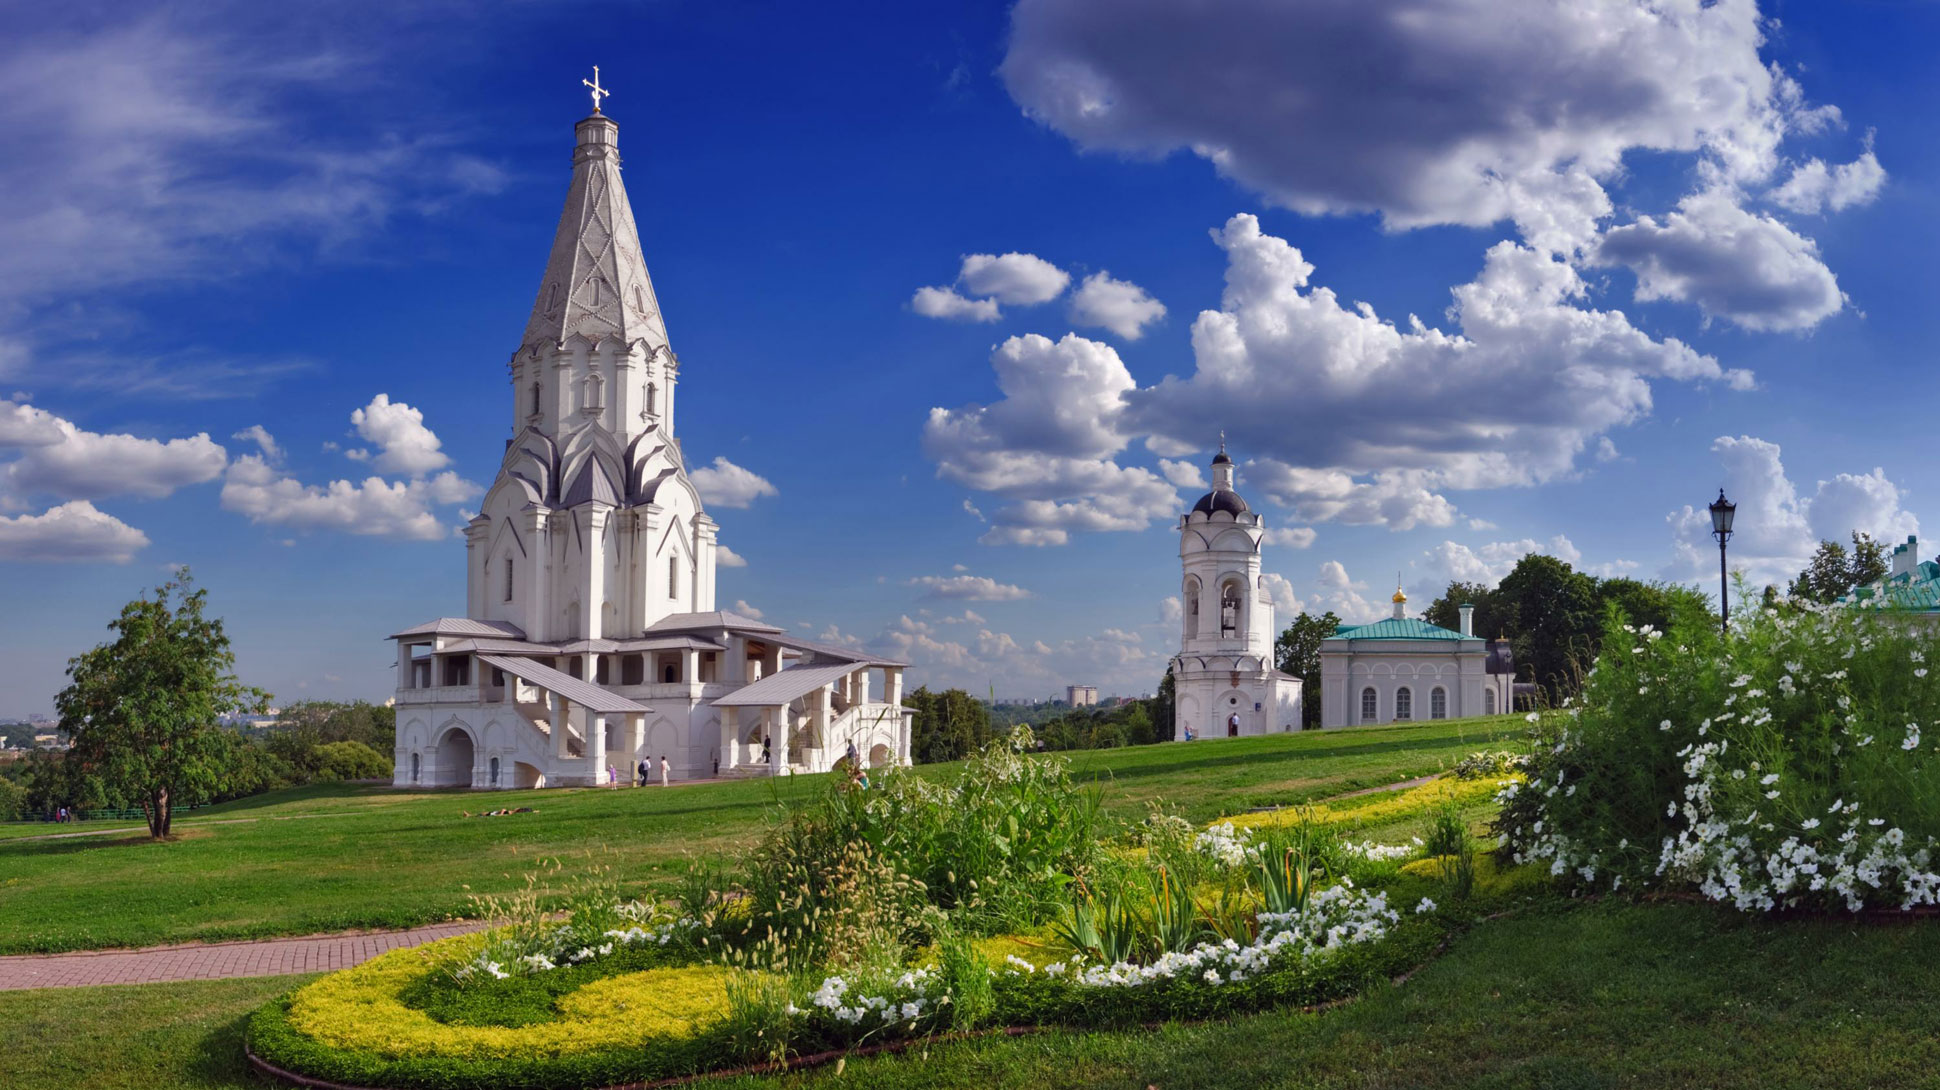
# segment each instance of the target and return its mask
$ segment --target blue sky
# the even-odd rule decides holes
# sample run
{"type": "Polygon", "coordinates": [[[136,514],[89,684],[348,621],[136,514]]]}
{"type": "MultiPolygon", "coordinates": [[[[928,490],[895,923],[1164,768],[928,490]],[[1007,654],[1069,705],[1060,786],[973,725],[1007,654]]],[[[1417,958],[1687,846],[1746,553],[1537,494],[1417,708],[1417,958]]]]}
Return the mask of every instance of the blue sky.
{"type": "Polygon", "coordinates": [[[920,681],[1034,696],[1076,681],[1127,694],[1152,689],[1176,640],[1176,519],[1225,428],[1246,495],[1277,530],[1265,562],[1280,610],[1333,608],[1355,621],[1384,606],[1395,574],[1418,596],[1454,577],[1491,580],[1532,547],[1598,572],[1716,583],[1700,511],[1721,484],[1741,503],[1734,557],[1756,580],[1789,576],[1820,536],[1909,534],[1934,517],[1925,361],[1939,324],[1922,269],[1936,248],[1936,23],[1929,3],[1334,3],[1031,0],[1020,5],[340,4],[291,16],[279,5],[78,3],[0,17],[0,617],[0,716],[49,710],[66,659],[98,641],[117,606],[187,562],[229,624],[243,677],[281,697],[381,697],[391,685],[387,632],[463,609],[461,524],[509,436],[506,361],[524,325],[565,191],[582,78],[601,65],[649,266],[683,367],[678,428],[691,467],[739,467],[701,479],[723,540],[747,565],[722,569],[720,604],[748,603],[776,623],[909,657],[920,681]]]}

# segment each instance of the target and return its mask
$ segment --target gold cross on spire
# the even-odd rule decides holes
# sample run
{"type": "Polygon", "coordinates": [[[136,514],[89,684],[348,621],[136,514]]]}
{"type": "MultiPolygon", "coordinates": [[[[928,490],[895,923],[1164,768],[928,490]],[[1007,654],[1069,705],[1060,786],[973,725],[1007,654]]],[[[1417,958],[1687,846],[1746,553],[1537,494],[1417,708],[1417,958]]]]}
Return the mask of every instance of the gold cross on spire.
{"type": "Polygon", "coordinates": [[[582,84],[590,89],[594,114],[601,114],[600,103],[602,98],[610,96],[610,91],[602,87],[599,82],[599,66],[594,66],[594,76],[592,80],[582,79],[582,84]]]}

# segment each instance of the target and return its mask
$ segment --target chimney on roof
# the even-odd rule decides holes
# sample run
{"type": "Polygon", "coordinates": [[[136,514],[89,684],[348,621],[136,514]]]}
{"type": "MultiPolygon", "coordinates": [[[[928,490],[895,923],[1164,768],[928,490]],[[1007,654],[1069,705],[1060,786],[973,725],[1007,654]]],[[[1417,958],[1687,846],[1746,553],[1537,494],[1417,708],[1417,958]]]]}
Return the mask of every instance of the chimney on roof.
{"type": "Polygon", "coordinates": [[[1473,620],[1475,608],[1471,603],[1462,603],[1458,609],[1460,620],[1460,633],[1465,638],[1473,638],[1473,620]]]}
{"type": "Polygon", "coordinates": [[[1890,576],[1894,577],[1915,572],[1918,567],[1918,554],[1917,537],[1910,534],[1905,543],[1895,547],[1891,559],[1890,576]]]}

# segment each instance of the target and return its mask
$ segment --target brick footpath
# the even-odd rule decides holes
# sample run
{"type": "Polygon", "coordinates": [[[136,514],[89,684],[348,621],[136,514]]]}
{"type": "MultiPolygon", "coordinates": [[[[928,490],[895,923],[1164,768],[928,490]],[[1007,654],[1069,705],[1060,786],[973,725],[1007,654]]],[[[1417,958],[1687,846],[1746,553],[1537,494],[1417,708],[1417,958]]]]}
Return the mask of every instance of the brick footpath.
{"type": "Polygon", "coordinates": [[[481,922],[463,921],[402,931],[331,935],[257,941],[167,946],[140,949],[0,957],[0,990],[93,986],[296,974],[346,969],[385,952],[477,930],[481,922]]]}

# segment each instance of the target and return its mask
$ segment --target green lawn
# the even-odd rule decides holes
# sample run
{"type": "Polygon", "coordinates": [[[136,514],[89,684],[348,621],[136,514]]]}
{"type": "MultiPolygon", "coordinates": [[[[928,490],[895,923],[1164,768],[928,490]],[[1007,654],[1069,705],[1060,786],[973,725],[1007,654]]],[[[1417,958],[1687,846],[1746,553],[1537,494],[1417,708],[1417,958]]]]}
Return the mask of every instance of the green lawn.
{"type": "MultiPolygon", "coordinates": [[[[280,792],[197,811],[177,824],[180,840],[157,845],[140,832],[54,839],[25,839],[37,833],[85,831],[87,826],[9,826],[0,844],[0,954],[296,934],[337,929],[404,927],[465,914],[468,893],[516,888],[540,858],[594,851],[635,888],[646,888],[678,866],[682,854],[730,851],[755,837],[774,801],[821,789],[821,776],[676,788],[478,793],[402,791],[340,784],[280,792]],[[463,811],[521,805],[537,812],[498,818],[466,818],[463,811]]],[[[1303,802],[1443,770],[1467,753],[1520,733],[1520,720],[1497,718],[1073,753],[1077,774],[1100,781],[1110,812],[1131,820],[1143,815],[1147,801],[1164,799],[1198,822],[1261,805],[1303,802]]]]}
{"type": "MultiPolygon", "coordinates": [[[[786,1078],[707,1082],[704,1086],[986,1087],[1249,1088],[1481,1088],[1724,1087],[1769,1088],[1918,1087],[1940,1084],[1940,930],[1929,921],[1871,926],[1844,920],[1765,921],[1706,906],[1606,900],[1483,923],[1405,983],[1321,1014],[1281,1011],[1213,1023],[1128,1033],[1051,1033],[1020,1039],[983,1039],[848,1063],[840,1077],[830,1068],[786,1078]]],[[[241,1020],[255,1005],[309,978],[0,993],[0,1024],[11,1027],[10,1047],[0,1051],[0,1084],[14,1090],[133,1090],[253,1087],[239,1056],[241,1020]]]]}

